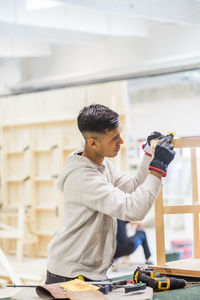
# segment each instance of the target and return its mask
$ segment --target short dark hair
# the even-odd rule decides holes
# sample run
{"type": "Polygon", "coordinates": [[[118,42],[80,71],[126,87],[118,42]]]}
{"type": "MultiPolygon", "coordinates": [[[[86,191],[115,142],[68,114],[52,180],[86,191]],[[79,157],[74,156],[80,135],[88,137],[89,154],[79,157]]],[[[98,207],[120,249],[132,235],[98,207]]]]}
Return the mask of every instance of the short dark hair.
{"type": "Polygon", "coordinates": [[[93,132],[104,133],[108,130],[109,131],[114,129],[118,127],[119,125],[119,119],[118,121],[119,116],[118,114],[109,108],[103,105],[99,104],[93,104],[91,105],[83,108],[80,112],[77,119],[78,123],[78,127],[81,132],[93,132]]]}

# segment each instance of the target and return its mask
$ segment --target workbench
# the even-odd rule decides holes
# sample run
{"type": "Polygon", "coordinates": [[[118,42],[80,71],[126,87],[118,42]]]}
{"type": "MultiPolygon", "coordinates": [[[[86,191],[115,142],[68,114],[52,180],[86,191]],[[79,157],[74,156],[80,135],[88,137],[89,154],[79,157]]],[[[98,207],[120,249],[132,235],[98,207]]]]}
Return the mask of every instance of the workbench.
{"type": "MultiPolygon", "coordinates": [[[[153,296],[153,292],[151,288],[147,287],[145,291],[139,292],[131,292],[127,294],[126,295],[122,289],[118,289],[111,292],[107,295],[105,295],[108,300],[151,300],[153,296]]],[[[0,298],[2,300],[44,300],[44,298],[38,296],[35,290],[35,288],[31,288],[27,287],[26,288],[22,288],[15,296],[11,297],[0,298]]],[[[52,300],[56,300],[53,298],[47,298],[45,299],[52,300]]]]}
{"type": "MultiPolygon", "coordinates": [[[[179,289],[166,291],[155,293],[153,294],[151,288],[148,288],[147,297],[143,297],[139,294],[134,295],[137,297],[133,297],[133,293],[130,293],[130,297],[126,294],[121,293],[120,295],[117,291],[117,290],[112,294],[106,295],[108,298],[108,300],[122,300],[134,299],[141,300],[139,299],[167,300],[186,300],[190,299],[195,300],[199,300],[200,298],[200,285],[190,286],[186,288],[179,289]]],[[[23,288],[15,295],[17,296],[10,297],[0,298],[2,300],[38,300],[45,299],[38,296],[35,291],[35,288],[31,288],[25,287],[27,288],[23,288]]],[[[123,276],[112,278],[112,280],[120,280],[131,279],[132,275],[126,275],[124,276],[123,276]]],[[[50,300],[54,299],[52,297],[52,299],[48,298],[50,300]]]]}
{"type": "MultiPolygon", "coordinates": [[[[200,298],[200,285],[196,286],[194,286],[177,290],[172,290],[163,292],[155,293],[153,296],[153,300],[186,300],[190,299],[195,300],[199,300],[200,298]]],[[[11,298],[10,297],[4,298],[2,299],[9,300],[28,300],[26,299],[33,300],[40,300],[43,298],[38,297],[36,293],[35,294],[35,289],[31,288],[23,288],[17,295],[11,298]]],[[[113,295],[112,299],[122,299],[124,298],[118,298],[113,295]]],[[[124,295],[126,295],[124,299],[128,299],[127,294],[124,295]]],[[[131,298],[130,296],[130,299],[134,299],[133,297],[131,298]]],[[[137,299],[141,299],[139,298],[137,297],[137,299]]]]}

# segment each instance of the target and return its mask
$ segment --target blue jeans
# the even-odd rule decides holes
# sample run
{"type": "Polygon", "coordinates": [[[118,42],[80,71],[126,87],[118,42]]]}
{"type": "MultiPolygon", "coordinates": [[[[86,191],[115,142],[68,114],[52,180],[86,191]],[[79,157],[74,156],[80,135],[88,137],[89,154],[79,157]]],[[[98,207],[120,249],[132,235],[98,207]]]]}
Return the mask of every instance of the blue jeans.
{"type": "Polygon", "coordinates": [[[117,245],[115,255],[114,253],[114,258],[117,258],[122,256],[126,256],[131,254],[141,245],[143,248],[144,253],[146,261],[151,255],[151,253],[149,248],[147,239],[146,234],[143,230],[138,230],[132,237],[128,237],[126,231],[126,225],[127,221],[117,220],[118,224],[117,235],[117,245]]]}

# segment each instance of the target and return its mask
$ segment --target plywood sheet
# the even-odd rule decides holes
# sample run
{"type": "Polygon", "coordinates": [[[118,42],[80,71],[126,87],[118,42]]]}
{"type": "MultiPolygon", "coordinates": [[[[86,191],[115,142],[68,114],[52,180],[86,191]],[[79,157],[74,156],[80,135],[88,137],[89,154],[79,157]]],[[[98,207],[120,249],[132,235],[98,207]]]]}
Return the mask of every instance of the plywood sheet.
{"type": "Polygon", "coordinates": [[[153,265],[148,267],[155,269],[154,270],[157,272],[162,274],[184,276],[195,277],[199,277],[200,279],[200,259],[183,259],[185,260],[180,260],[167,263],[165,265],[161,266],[155,266],[153,265]]]}

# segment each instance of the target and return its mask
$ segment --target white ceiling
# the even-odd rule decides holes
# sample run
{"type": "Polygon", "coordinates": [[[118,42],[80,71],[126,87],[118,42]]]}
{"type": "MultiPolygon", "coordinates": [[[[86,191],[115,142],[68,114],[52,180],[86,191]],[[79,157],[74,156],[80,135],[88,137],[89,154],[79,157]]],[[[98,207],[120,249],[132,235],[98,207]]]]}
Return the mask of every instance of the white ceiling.
{"type": "Polygon", "coordinates": [[[49,55],[52,45],[65,44],[77,44],[100,41],[112,37],[142,37],[144,38],[149,36],[151,26],[168,26],[176,24],[179,26],[188,26],[196,24],[200,24],[200,1],[196,0],[0,0],[0,57],[33,57],[49,55]]]}

